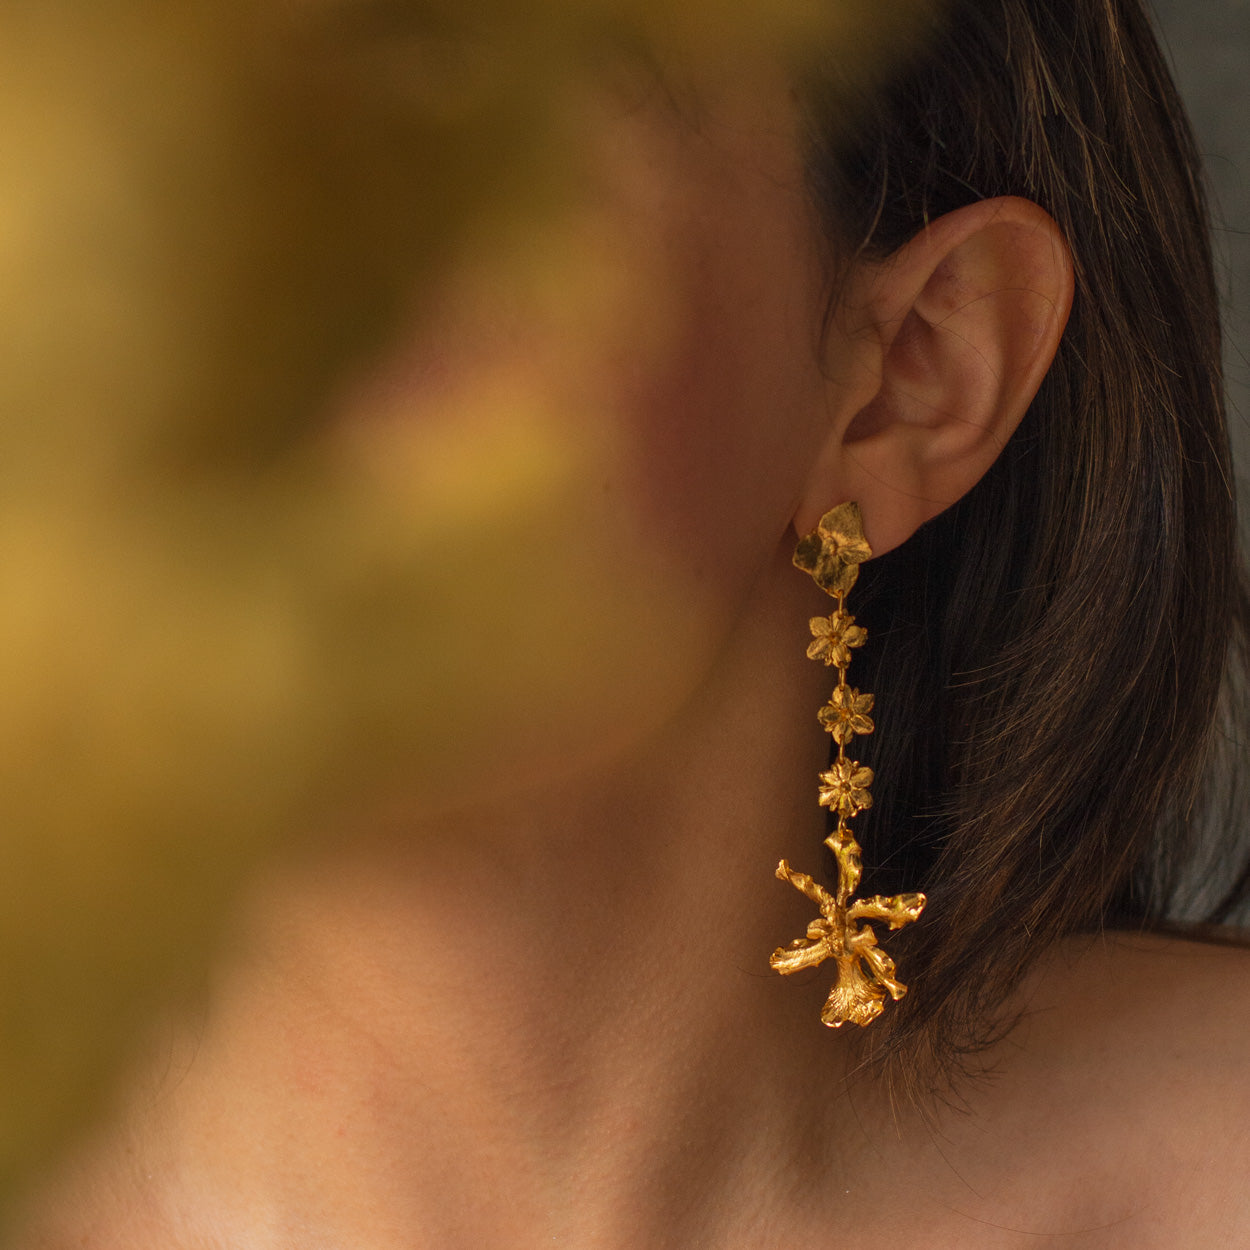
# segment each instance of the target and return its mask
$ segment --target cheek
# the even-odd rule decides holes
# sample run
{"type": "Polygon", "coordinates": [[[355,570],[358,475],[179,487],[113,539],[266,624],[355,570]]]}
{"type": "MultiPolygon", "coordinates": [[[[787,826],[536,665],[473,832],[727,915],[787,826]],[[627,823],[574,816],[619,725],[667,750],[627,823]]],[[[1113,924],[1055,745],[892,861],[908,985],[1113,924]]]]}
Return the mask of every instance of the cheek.
{"type": "MultiPolygon", "coordinates": [[[[681,708],[758,573],[783,542],[821,432],[823,384],[814,349],[818,283],[803,240],[797,196],[776,191],[777,180],[762,177],[744,191],[735,158],[676,193],[646,191],[675,185],[670,165],[651,183],[630,171],[626,189],[563,219],[515,253],[459,268],[444,294],[429,302],[407,348],[355,390],[338,425],[344,458],[383,489],[417,500],[431,536],[417,641],[435,683],[421,693],[427,717],[456,756],[474,765],[504,739],[512,745],[499,766],[533,784],[556,772],[581,772],[651,732],[681,708]]],[[[436,755],[443,778],[456,776],[457,759],[436,755]]]]}
{"type": "Polygon", "coordinates": [[[779,541],[789,541],[789,526],[821,439],[824,385],[815,348],[816,307],[811,275],[802,269],[802,252],[774,243],[770,249],[737,237],[724,238],[724,226],[709,251],[689,243],[679,263],[670,264],[669,334],[645,370],[623,370],[620,388],[621,420],[628,446],[620,488],[631,501],[646,539],[668,552],[682,572],[719,598],[739,595],[779,541]]]}
{"type": "Polygon", "coordinates": [[[342,406],[332,455],[369,490],[398,500],[397,514],[417,542],[407,573],[414,594],[412,627],[396,632],[406,652],[421,655],[424,674],[411,696],[438,737],[404,773],[443,804],[472,793],[481,759],[493,757],[497,784],[530,786],[599,766],[650,733],[684,701],[700,670],[712,611],[702,587],[686,573],[686,553],[652,500],[672,495],[651,485],[657,464],[680,475],[687,456],[669,445],[681,407],[666,397],[684,371],[672,339],[655,331],[654,306],[641,298],[644,287],[623,277],[621,254],[562,228],[556,257],[509,268],[494,260],[477,275],[463,269],[406,340],[409,345],[351,389],[342,406]],[[674,383],[654,381],[657,360],[674,383]]]}

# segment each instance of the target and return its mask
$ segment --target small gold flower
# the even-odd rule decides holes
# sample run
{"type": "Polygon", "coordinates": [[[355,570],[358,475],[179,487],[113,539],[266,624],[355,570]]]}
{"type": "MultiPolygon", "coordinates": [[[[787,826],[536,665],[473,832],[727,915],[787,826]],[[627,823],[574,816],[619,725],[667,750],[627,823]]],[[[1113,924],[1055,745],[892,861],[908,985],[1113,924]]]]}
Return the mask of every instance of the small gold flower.
{"type": "Polygon", "coordinates": [[[819,804],[835,810],[842,816],[848,818],[872,806],[872,797],[867,788],[873,782],[874,774],[870,768],[860,766],[857,762],[844,759],[836,760],[831,769],[820,774],[821,786],[819,794],[819,804]]]}
{"type": "Polygon", "coordinates": [[[826,665],[846,668],[851,662],[850,648],[862,646],[867,638],[867,631],[856,625],[854,617],[840,609],[828,617],[812,617],[808,623],[815,640],[807,648],[807,658],[823,660],[826,665]]]}
{"type": "Polygon", "coordinates": [[[841,685],[834,691],[828,704],[819,710],[818,715],[821,724],[841,746],[849,743],[856,734],[864,735],[874,733],[874,723],[867,713],[873,709],[873,694],[860,694],[858,690],[841,685]]]}
{"type": "Polygon", "coordinates": [[[822,517],[816,531],[803,537],[798,544],[793,559],[795,565],[812,576],[819,586],[832,596],[843,596],[852,588],[858,576],[858,565],[871,558],[872,552],[864,536],[861,515],[857,503],[847,502],[836,507],[822,517]]]}

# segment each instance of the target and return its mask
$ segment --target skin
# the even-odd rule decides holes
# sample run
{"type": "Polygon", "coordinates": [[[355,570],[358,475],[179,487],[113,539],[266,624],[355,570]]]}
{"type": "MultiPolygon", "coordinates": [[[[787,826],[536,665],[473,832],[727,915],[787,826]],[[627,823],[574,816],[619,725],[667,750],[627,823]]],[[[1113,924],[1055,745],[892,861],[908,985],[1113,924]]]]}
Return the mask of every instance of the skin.
{"type": "MultiPolygon", "coordinates": [[[[852,267],[827,341],[819,342],[822,272],[804,198],[791,98],[778,81],[753,81],[748,89],[704,83],[697,126],[655,97],[605,106],[585,136],[592,180],[573,217],[663,280],[668,332],[649,347],[642,376],[609,335],[576,368],[610,398],[612,459],[589,486],[613,500],[641,563],[698,582],[701,632],[680,672],[637,709],[609,708],[614,746],[544,768],[543,742],[516,746],[531,766],[529,787],[433,814],[398,805],[357,815],[316,853],[274,865],[242,902],[203,1011],[163,1022],[119,1097],[116,1115],[50,1185],[18,1250],[52,1247],[440,1247],[807,1247],[847,1245],[1136,1247],[1206,1245],[1250,1216],[1237,1184],[1250,1108],[1238,1042],[1247,1004],[1243,952],[1128,937],[1071,945],[1050,958],[1021,991],[1022,1025],[986,1059],[995,1077],[969,1085],[963,1108],[921,1118],[851,1071],[844,1037],[816,1023],[827,978],[792,984],[767,972],[767,952],[802,932],[812,909],[770,876],[779,857],[812,858],[825,830],[814,787],[828,748],[813,715],[828,693],[828,674],[804,658],[805,620],[829,603],[789,562],[795,539],[837,502],[857,499],[878,554],[898,544],[979,480],[1019,421],[1054,354],[1072,298],[1071,262],[1053,221],[1024,200],[987,201],[938,220],[885,264],[852,267]]],[[[475,385],[446,347],[471,329],[498,369],[531,358],[554,391],[569,378],[541,335],[525,339],[526,299],[501,288],[485,312],[472,277],[449,288],[440,330],[393,366],[421,420],[432,341],[455,386],[475,385]]]]}

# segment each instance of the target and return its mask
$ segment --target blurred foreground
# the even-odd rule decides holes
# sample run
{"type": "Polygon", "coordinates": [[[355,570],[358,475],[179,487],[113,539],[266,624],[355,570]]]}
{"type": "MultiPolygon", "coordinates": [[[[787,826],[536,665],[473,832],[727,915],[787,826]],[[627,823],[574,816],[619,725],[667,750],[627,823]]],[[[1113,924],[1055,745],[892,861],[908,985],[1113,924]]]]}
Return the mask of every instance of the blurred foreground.
{"type": "Polygon", "coordinates": [[[564,207],[579,191],[579,120],[589,80],[680,65],[695,78],[831,47],[862,86],[923,1],[897,6],[888,28],[862,4],[702,0],[479,0],[471,29],[455,4],[177,2],[31,0],[0,11],[0,795],[0,1202],[95,1107],[103,1082],[155,1004],[194,991],[228,901],[258,863],[393,791],[418,806],[454,803],[491,773],[504,793],[533,763],[517,745],[539,715],[547,752],[609,731],[596,709],[668,680],[698,635],[699,605],[645,562],[583,488],[616,452],[594,418],[520,369],[483,361],[480,386],[440,396],[439,421],[405,423],[402,398],[368,380],[465,256],[523,298],[551,342],[628,337],[644,360],[663,332],[663,279],[562,231],[564,207]]]}

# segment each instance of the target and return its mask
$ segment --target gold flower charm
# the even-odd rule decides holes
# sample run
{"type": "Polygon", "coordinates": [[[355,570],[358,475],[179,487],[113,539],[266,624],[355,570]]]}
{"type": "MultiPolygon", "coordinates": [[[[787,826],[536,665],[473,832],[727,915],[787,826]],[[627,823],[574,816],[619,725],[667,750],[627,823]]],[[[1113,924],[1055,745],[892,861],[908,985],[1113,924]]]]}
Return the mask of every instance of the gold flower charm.
{"type": "Polygon", "coordinates": [[[866,735],[874,732],[874,723],[867,713],[873,709],[874,697],[870,694],[862,695],[856,690],[843,685],[834,691],[828,704],[818,711],[819,722],[840,746],[849,743],[854,735],[866,735]]]}
{"type": "Polygon", "coordinates": [[[822,516],[816,531],[800,540],[793,558],[795,566],[812,575],[818,585],[832,595],[843,596],[849,591],[858,577],[858,565],[871,558],[872,552],[864,537],[860,511],[856,503],[848,501],[822,516]]]}
{"type": "Polygon", "coordinates": [[[855,618],[838,609],[829,617],[813,617],[808,624],[815,639],[807,648],[807,658],[823,661],[828,666],[848,667],[851,661],[850,648],[862,646],[868,636],[865,630],[855,624],[855,618]]]}
{"type": "Polygon", "coordinates": [[[834,959],[838,976],[822,1010],[821,1021],[834,1029],[848,1022],[865,1026],[883,1012],[886,994],[897,1002],[908,989],[896,979],[894,962],[878,945],[874,931],[867,926],[854,923],[862,919],[884,920],[892,930],[917,919],[926,903],[923,895],[913,893],[894,896],[876,896],[854,903],[848,908],[840,908],[838,900],[807,874],[794,872],[784,860],[778,866],[776,877],[791,883],[820,908],[821,917],[809,924],[805,937],[773,952],[769,965],[785,975],[834,959]]]}
{"type": "Polygon", "coordinates": [[[873,783],[874,777],[872,770],[844,758],[839,758],[828,771],[820,774],[819,804],[836,811],[844,819],[872,806],[872,797],[867,788],[873,783]]]}
{"type": "Polygon", "coordinates": [[[856,503],[843,504],[824,515],[816,532],[801,539],[793,561],[838,601],[830,617],[815,617],[809,622],[814,641],[808,645],[807,656],[838,669],[838,686],[817,716],[839,747],[830,769],[820,774],[819,803],[837,814],[837,827],[825,841],[837,862],[838,884],[836,895],[782,860],[775,873],[819,906],[820,916],[809,924],[805,936],[771,953],[770,966],[786,976],[833,958],[838,974],[821,1013],[822,1022],[833,1029],[849,1022],[865,1026],[882,1013],[887,996],[898,1001],[907,990],[896,978],[894,961],[878,946],[876,935],[867,922],[885,922],[893,930],[918,919],[926,903],[924,894],[915,893],[853,901],[862,874],[861,851],[846,821],[872,805],[873,770],[847,758],[845,746],[856,736],[873,733],[873,696],[847,686],[846,679],[851,649],[863,645],[867,634],[844,609],[845,596],[858,577],[858,566],[871,556],[856,503]]]}

